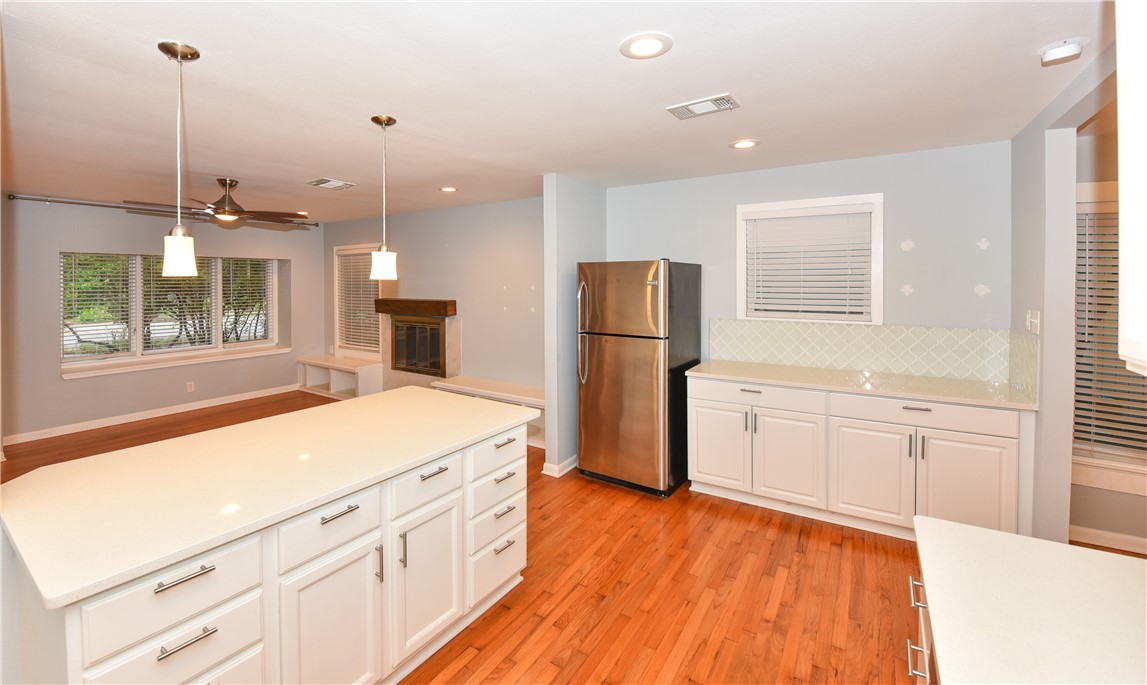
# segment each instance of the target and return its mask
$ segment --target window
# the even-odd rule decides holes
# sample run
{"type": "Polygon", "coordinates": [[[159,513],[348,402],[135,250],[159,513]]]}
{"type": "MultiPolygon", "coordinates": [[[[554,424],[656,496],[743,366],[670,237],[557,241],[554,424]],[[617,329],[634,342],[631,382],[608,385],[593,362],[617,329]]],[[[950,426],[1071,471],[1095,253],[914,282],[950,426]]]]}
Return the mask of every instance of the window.
{"type": "Polygon", "coordinates": [[[377,245],[339,247],[335,249],[336,347],[346,350],[369,352],[380,352],[380,316],[375,310],[375,300],[378,296],[378,283],[369,279],[371,260],[370,253],[377,245]]]}
{"type": "Polygon", "coordinates": [[[1142,461],[1147,458],[1147,379],[1128,370],[1118,355],[1119,292],[1118,287],[1119,257],[1118,245],[1119,221],[1117,213],[1082,213],[1077,216],[1076,316],[1074,427],[1075,455],[1142,461]]]}
{"type": "Polygon", "coordinates": [[[883,314],[882,239],[883,194],[872,194],[746,205],[738,205],[737,268],[738,318],[749,318],[881,323],[883,314]]]}
{"type": "Polygon", "coordinates": [[[159,256],[61,253],[61,358],[65,362],[132,357],[182,351],[199,351],[275,342],[272,324],[275,265],[273,260],[198,257],[199,276],[192,278],[161,278],[162,260],[159,256]]]}

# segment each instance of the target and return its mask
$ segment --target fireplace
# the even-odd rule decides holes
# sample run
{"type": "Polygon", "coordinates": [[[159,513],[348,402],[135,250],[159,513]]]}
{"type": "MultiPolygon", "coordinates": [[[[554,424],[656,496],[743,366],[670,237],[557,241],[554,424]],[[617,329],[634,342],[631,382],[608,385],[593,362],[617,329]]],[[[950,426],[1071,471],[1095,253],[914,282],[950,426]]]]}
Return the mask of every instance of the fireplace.
{"type": "Polygon", "coordinates": [[[446,377],[446,337],[444,329],[445,318],[439,317],[412,316],[391,315],[391,368],[395,370],[441,377],[446,377]]]}

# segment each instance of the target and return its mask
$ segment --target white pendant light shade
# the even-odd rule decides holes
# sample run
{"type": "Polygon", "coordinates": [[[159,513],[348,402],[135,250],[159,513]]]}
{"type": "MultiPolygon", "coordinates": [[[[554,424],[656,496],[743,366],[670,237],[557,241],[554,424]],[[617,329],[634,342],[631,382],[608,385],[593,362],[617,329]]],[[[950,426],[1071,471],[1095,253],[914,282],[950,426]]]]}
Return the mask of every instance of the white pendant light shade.
{"type": "Polygon", "coordinates": [[[384,245],[379,250],[371,252],[371,269],[369,277],[370,280],[397,280],[397,274],[396,263],[397,253],[388,250],[384,245]]]}
{"type": "Polygon", "coordinates": [[[189,235],[182,224],[178,224],[164,239],[164,252],[161,277],[194,277],[198,275],[196,260],[194,252],[194,238],[189,235]]]}

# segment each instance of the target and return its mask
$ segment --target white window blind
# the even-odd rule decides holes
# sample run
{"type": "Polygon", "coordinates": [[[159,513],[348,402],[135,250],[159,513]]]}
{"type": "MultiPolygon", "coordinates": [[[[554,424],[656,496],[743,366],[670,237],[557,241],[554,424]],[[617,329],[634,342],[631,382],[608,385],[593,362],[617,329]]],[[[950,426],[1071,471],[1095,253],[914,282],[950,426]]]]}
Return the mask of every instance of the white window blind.
{"type": "Polygon", "coordinates": [[[379,335],[380,319],[374,308],[378,292],[378,283],[369,279],[371,261],[370,248],[338,248],[336,253],[336,327],[338,347],[366,351],[380,351],[379,335]]]}
{"type": "Polygon", "coordinates": [[[158,256],[144,256],[142,260],[142,348],[145,352],[181,348],[209,347],[214,344],[213,320],[215,295],[213,266],[214,260],[202,257],[196,258],[198,275],[194,277],[162,278],[162,258],[158,256]]]}
{"type": "Polygon", "coordinates": [[[131,286],[132,260],[128,255],[60,253],[61,301],[61,358],[103,357],[134,352],[132,329],[133,293],[131,286]]]}
{"type": "Polygon", "coordinates": [[[1147,378],[1128,371],[1117,353],[1119,304],[1118,281],[1118,213],[1099,213],[1077,215],[1076,326],[1076,371],[1074,413],[1075,453],[1094,456],[1140,459],[1147,459],[1147,378]]]}
{"type": "Polygon", "coordinates": [[[743,234],[740,241],[743,290],[742,316],[749,318],[769,318],[847,321],[880,323],[881,276],[878,241],[874,252],[874,236],[882,235],[877,226],[881,216],[873,203],[835,202],[847,198],[827,198],[823,200],[809,200],[804,207],[797,203],[779,203],[738,208],[743,234]]]}
{"type": "Polygon", "coordinates": [[[265,340],[270,340],[271,329],[274,264],[273,260],[224,258],[221,262],[222,335],[224,344],[265,340]]]}

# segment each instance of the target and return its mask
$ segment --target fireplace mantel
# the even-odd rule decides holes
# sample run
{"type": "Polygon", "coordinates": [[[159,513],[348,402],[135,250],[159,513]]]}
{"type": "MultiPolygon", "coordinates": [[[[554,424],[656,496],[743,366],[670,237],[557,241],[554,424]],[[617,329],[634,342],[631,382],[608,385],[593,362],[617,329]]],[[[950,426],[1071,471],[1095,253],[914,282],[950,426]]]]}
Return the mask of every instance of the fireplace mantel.
{"type": "Polygon", "coordinates": [[[397,298],[381,298],[375,300],[375,312],[382,314],[389,314],[411,316],[421,316],[442,317],[455,316],[457,312],[456,300],[444,300],[397,298]]]}

